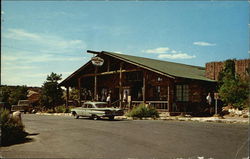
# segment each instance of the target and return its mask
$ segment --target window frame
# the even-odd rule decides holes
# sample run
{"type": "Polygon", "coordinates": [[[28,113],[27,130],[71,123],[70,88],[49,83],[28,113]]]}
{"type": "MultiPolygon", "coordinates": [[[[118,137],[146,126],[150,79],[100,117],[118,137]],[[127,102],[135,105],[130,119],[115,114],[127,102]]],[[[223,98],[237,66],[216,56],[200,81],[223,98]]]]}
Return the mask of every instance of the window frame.
{"type": "Polygon", "coordinates": [[[189,102],[190,98],[189,100],[189,91],[190,93],[189,85],[187,84],[176,84],[175,87],[175,93],[176,91],[175,96],[177,102],[189,102]]]}

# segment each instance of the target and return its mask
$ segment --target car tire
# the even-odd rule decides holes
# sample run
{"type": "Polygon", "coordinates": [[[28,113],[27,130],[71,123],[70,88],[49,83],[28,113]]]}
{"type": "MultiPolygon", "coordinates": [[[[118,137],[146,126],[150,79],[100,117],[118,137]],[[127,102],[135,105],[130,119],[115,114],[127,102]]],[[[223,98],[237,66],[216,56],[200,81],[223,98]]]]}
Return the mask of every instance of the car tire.
{"type": "Polygon", "coordinates": [[[92,115],[92,119],[95,120],[99,119],[98,118],[98,116],[96,115],[92,115]]]}
{"type": "Polygon", "coordinates": [[[114,116],[110,116],[109,119],[110,120],[114,120],[114,116]]]}
{"type": "Polygon", "coordinates": [[[76,112],[71,113],[73,114],[75,119],[78,119],[79,118],[79,114],[78,116],[76,112]]]}
{"type": "Polygon", "coordinates": [[[79,119],[79,117],[76,113],[75,115],[75,119],[79,119]]]}

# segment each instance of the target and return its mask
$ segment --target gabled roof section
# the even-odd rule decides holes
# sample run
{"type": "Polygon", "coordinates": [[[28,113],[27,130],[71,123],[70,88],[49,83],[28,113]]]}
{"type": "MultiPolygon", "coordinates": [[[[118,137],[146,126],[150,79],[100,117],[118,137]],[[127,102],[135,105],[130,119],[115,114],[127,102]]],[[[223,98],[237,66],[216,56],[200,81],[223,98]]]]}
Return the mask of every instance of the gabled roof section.
{"type": "MultiPolygon", "coordinates": [[[[123,61],[126,62],[130,63],[151,71],[162,74],[171,78],[175,78],[175,77],[192,79],[205,81],[214,82],[216,82],[215,81],[205,77],[205,68],[203,67],[189,65],[171,62],[153,59],[135,56],[128,55],[111,52],[105,51],[98,52],[94,51],[86,51],[88,52],[96,54],[103,54],[123,61]]],[[[63,85],[68,81],[70,80],[82,70],[90,63],[90,61],[88,62],[73,73],[59,84],[59,85],[63,85]]]]}
{"type": "Polygon", "coordinates": [[[126,61],[139,66],[142,66],[151,70],[158,72],[160,72],[168,76],[178,77],[185,78],[200,80],[206,81],[215,82],[215,81],[205,77],[205,68],[203,67],[189,65],[171,62],[141,57],[128,55],[115,53],[113,52],[102,51],[101,53],[117,58],[121,60],[126,61]]]}

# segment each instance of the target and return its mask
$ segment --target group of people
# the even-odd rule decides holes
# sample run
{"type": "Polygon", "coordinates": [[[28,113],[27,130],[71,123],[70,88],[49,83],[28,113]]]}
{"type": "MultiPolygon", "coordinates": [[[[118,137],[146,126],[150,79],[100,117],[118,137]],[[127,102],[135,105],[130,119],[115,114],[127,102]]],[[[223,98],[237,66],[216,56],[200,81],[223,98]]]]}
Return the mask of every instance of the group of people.
{"type": "MultiPolygon", "coordinates": [[[[126,90],[123,95],[123,99],[122,97],[123,100],[122,101],[124,105],[127,105],[128,103],[128,93],[126,90]]],[[[106,101],[110,106],[111,102],[111,95],[109,92],[106,98],[106,101]]]]}

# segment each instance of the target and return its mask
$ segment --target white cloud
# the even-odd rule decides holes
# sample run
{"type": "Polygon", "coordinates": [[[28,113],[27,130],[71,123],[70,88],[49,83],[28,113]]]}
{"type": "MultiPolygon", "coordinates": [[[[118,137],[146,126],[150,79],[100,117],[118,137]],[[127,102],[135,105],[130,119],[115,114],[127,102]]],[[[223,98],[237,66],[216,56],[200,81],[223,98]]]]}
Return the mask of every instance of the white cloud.
{"type": "Polygon", "coordinates": [[[194,55],[190,55],[186,53],[183,53],[183,52],[168,48],[169,47],[159,47],[155,49],[152,49],[144,50],[141,52],[151,53],[158,54],[157,58],[158,57],[160,59],[189,59],[196,58],[196,56],[194,55]]]}
{"type": "Polygon", "coordinates": [[[26,54],[19,54],[15,55],[3,55],[2,58],[4,62],[20,62],[25,61],[25,63],[31,63],[40,62],[44,62],[61,61],[81,61],[85,58],[83,57],[70,57],[60,56],[56,56],[47,54],[35,55],[31,55],[33,56],[26,54]]]}
{"type": "Polygon", "coordinates": [[[170,59],[191,59],[197,57],[194,55],[189,55],[185,53],[176,53],[172,54],[162,54],[158,55],[158,58],[163,59],[165,58],[170,59]]]}
{"type": "Polygon", "coordinates": [[[207,42],[199,41],[195,42],[193,42],[193,45],[204,46],[215,46],[217,44],[207,42]]]}
{"type": "Polygon", "coordinates": [[[119,51],[114,51],[114,53],[123,54],[125,54],[119,51]]]}
{"type": "Polygon", "coordinates": [[[174,54],[178,52],[176,50],[172,50],[172,51],[170,52],[174,54]]]}
{"type": "Polygon", "coordinates": [[[78,49],[82,49],[86,48],[86,44],[81,40],[71,40],[65,39],[59,36],[51,35],[47,34],[35,33],[29,32],[22,29],[8,29],[8,31],[7,33],[3,33],[3,37],[5,38],[22,41],[25,39],[27,44],[31,44],[31,46],[36,46],[40,48],[38,49],[46,49],[50,52],[57,53],[68,52],[70,51],[71,52],[74,50],[78,49]]]}
{"type": "Polygon", "coordinates": [[[35,78],[38,77],[43,77],[44,79],[51,73],[35,73],[31,74],[28,74],[27,77],[35,78]]]}
{"type": "MultiPolygon", "coordinates": [[[[82,40],[78,39],[66,39],[60,36],[31,32],[21,29],[9,29],[3,34],[4,41],[10,41],[6,39],[10,39],[13,44],[7,44],[8,47],[3,48],[2,53],[2,61],[1,65],[2,69],[2,83],[6,84],[17,85],[24,85],[22,84],[37,86],[41,86],[42,82],[46,79],[47,75],[50,74],[50,69],[48,69],[48,65],[54,66],[52,65],[59,63],[61,65],[68,62],[75,63],[80,63],[86,61],[85,57],[74,53],[81,51],[86,48],[86,44],[82,40]]],[[[69,72],[63,72],[63,76],[66,76],[70,74],[69,72]]]]}
{"type": "Polygon", "coordinates": [[[170,50],[168,47],[159,47],[159,48],[144,50],[143,52],[149,53],[153,53],[158,54],[165,53],[170,50]]]}
{"type": "Polygon", "coordinates": [[[21,29],[8,29],[8,33],[3,35],[5,37],[10,39],[19,40],[23,40],[27,39],[34,40],[41,40],[41,36],[40,36],[36,34],[27,32],[21,29]]]}
{"type": "Polygon", "coordinates": [[[4,13],[5,15],[4,11],[1,11],[2,16],[4,13]]]}
{"type": "Polygon", "coordinates": [[[5,67],[1,69],[6,70],[28,70],[35,69],[38,67],[26,65],[9,65],[9,64],[5,67]]]}

